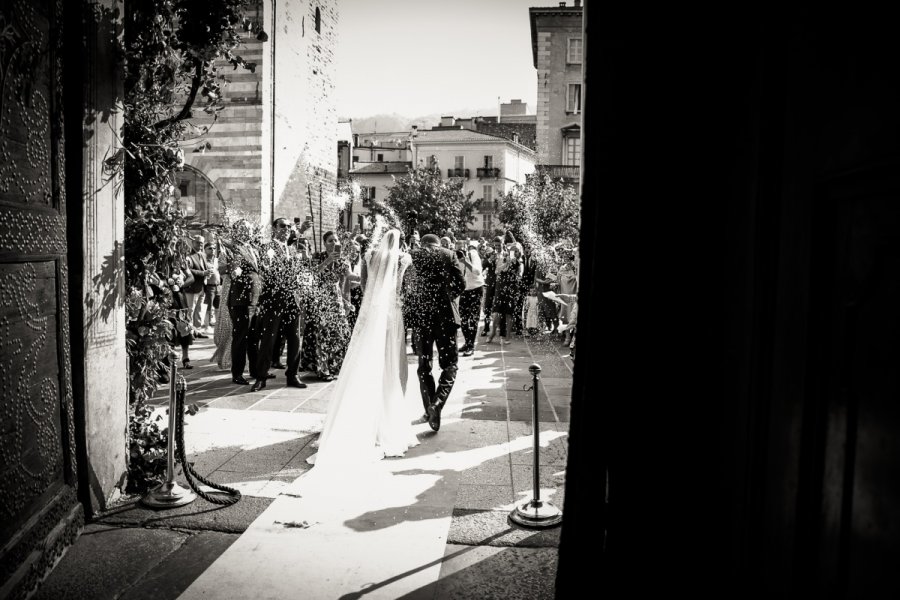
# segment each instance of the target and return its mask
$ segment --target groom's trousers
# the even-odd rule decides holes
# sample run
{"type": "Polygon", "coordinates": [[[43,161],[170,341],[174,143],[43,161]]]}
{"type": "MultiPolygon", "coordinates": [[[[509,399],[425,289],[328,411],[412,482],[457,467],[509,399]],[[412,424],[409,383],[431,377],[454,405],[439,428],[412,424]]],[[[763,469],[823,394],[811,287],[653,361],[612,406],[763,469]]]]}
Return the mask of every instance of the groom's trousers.
{"type": "Polygon", "coordinates": [[[457,372],[458,356],[458,349],[456,343],[456,328],[448,328],[442,331],[434,331],[427,329],[417,329],[415,332],[418,343],[416,349],[419,358],[417,373],[424,407],[431,405],[442,408],[445,404],[455,382],[457,372]],[[437,345],[440,366],[442,370],[437,386],[432,372],[433,364],[433,349],[437,345]]]}

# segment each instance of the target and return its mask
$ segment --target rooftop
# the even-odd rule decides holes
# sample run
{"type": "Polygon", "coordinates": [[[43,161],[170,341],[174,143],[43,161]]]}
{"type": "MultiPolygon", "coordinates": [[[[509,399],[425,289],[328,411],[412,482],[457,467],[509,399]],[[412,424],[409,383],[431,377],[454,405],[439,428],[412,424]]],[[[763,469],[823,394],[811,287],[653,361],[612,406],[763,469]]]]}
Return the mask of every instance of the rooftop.
{"type": "Polygon", "coordinates": [[[352,175],[360,174],[380,174],[387,173],[391,174],[402,173],[406,173],[411,166],[412,162],[394,161],[389,162],[380,162],[368,163],[362,166],[349,170],[352,175]]]}
{"type": "Polygon", "coordinates": [[[531,150],[522,144],[518,144],[507,138],[499,136],[486,134],[463,128],[455,129],[446,128],[442,129],[419,131],[415,140],[416,144],[429,143],[452,142],[492,142],[513,144],[524,148],[529,151],[531,150]]]}

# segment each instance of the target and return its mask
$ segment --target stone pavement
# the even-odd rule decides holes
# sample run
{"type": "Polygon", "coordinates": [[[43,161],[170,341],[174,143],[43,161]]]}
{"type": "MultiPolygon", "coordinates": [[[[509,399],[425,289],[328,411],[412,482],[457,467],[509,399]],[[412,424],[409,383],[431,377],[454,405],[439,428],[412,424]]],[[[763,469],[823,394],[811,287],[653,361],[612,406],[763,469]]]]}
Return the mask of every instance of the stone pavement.
{"type": "MultiPolygon", "coordinates": [[[[195,369],[186,372],[189,403],[197,403],[201,412],[185,418],[185,440],[195,469],[212,480],[240,489],[245,497],[235,506],[220,508],[200,500],[181,508],[159,511],[143,508],[130,499],[93,522],[46,582],[38,597],[143,598],[326,598],[351,597],[390,598],[553,598],[559,528],[538,532],[520,529],[507,522],[510,509],[532,496],[531,403],[529,364],[537,361],[543,368],[539,399],[541,428],[541,497],[563,507],[572,367],[566,347],[544,335],[503,345],[481,343],[473,358],[460,357],[459,377],[443,414],[441,432],[433,433],[425,422],[415,425],[420,444],[402,458],[380,461],[372,472],[354,479],[354,493],[334,491],[333,501],[315,506],[295,480],[309,468],[305,459],[316,451],[314,441],[321,429],[334,384],[307,379],[308,389],[285,388],[283,370],[259,393],[231,383],[230,376],[206,360],[212,353],[211,340],[197,340],[190,350],[195,369]]],[[[409,402],[420,407],[415,379],[415,357],[410,354],[409,402]]],[[[167,390],[159,390],[158,404],[164,408],[167,390]]]]}

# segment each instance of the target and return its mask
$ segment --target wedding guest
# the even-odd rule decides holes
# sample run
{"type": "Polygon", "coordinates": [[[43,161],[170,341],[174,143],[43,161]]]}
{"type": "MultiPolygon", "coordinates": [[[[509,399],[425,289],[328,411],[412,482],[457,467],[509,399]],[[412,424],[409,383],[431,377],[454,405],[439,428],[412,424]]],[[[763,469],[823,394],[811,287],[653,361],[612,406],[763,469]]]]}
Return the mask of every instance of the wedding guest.
{"type": "MultiPolygon", "coordinates": [[[[563,263],[559,270],[558,278],[559,290],[559,294],[573,295],[577,295],[578,287],[578,279],[575,267],[575,253],[572,249],[567,249],[562,252],[563,263]]],[[[571,305],[561,306],[559,317],[560,321],[566,324],[570,322],[572,309],[571,305]]],[[[564,339],[564,344],[568,346],[571,342],[572,332],[566,329],[564,339]]]]}
{"type": "MultiPolygon", "coordinates": [[[[170,305],[169,320],[172,326],[169,344],[181,346],[182,368],[187,369],[192,369],[189,354],[189,347],[193,342],[193,328],[191,324],[191,308],[185,288],[193,284],[193,276],[187,265],[176,265],[165,274],[158,274],[153,266],[148,267],[147,284],[153,296],[170,305]]],[[[168,376],[161,378],[168,383],[168,376]]],[[[163,362],[169,364],[167,356],[163,362]]]]}
{"type": "Polygon", "coordinates": [[[483,244],[480,248],[482,251],[483,274],[485,283],[484,288],[484,298],[483,302],[484,324],[482,334],[483,338],[491,332],[492,307],[495,294],[496,282],[496,260],[502,247],[503,241],[503,237],[498,237],[493,240],[491,244],[483,244]]]}
{"type": "Polygon", "coordinates": [[[550,248],[546,260],[542,261],[537,267],[535,274],[535,284],[538,297],[538,306],[539,318],[545,333],[553,333],[557,331],[559,324],[558,305],[551,300],[543,296],[543,293],[551,291],[558,278],[554,270],[557,259],[554,248],[550,248]]]}
{"type": "Polygon", "coordinates": [[[465,288],[460,298],[460,310],[461,326],[465,342],[461,350],[462,356],[470,356],[474,354],[480,312],[484,291],[484,279],[481,259],[477,250],[478,246],[477,242],[471,240],[460,258],[464,268],[463,272],[465,279],[465,288]]]}
{"type": "Polygon", "coordinates": [[[206,335],[211,335],[214,333],[211,327],[215,325],[215,309],[219,306],[214,306],[221,284],[221,276],[219,271],[218,258],[215,252],[215,245],[211,242],[205,242],[204,249],[206,262],[209,268],[213,273],[208,276],[204,288],[204,303],[205,309],[202,315],[202,332],[206,335]]]}
{"type": "Polygon", "coordinates": [[[209,361],[217,364],[220,370],[231,370],[231,352],[233,325],[228,311],[227,300],[231,286],[231,275],[228,269],[228,265],[232,259],[232,253],[220,239],[217,243],[219,247],[218,253],[218,272],[222,283],[217,296],[219,300],[218,305],[214,307],[216,311],[215,325],[213,332],[213,339],[216,349],[209,361]]]}
{"type": "Polygon", "coordinates": [[[249,222],[245,220],[237,221],[232,229],[233,251],[228,267],[232,279],[227,301],[230,319],[233,325],[231,370],[233,383],[245,385],[251,383],[243,377],[243,371],[249,360],[250,377],[256,379],[256,371],[258,338],[251,322],[256,314],[261,287],[259,254],[251,242],[253,233],[249,222]]]}
{"type": "Polygon", "coordinates": [[[410,251],[414,250],[421,247],[420,236],[418,230],[414,230],[410,235],[408,240],[408,244],[410,251]]]}
{"type": "Polygon", "coordinates": [[[358,242],[354,241],[350,245],[349,261],[350,267],[350,271],[346,281],[347,290],[353,310],[348,315],[348,319],[349,327],[352,333],[355,326],[359,311],[362,305],[363,293],[363,289],[361,284],[362,278],[362,272],[365,262],[362,256],[362,248],[358,242]]]}
{"type": "Polygon", "coordinates": [[[523,322],[524,308],[526,298],[534,284],[535,268],[535,262],[532,258],[530,245],[528,251],[525,251],[522,242],[517,242],[516,247],[523,265],[523,273],[516,291],[515,306],[515,334],[520,335],[525,333],[526,327],[523,322]]]}
{"type": "Polygon", "coordinates": [[[184,290],[186,301],[190,304],[192,316],[191,321],[195,337],[200,338],[208,338],[207,334],[202,331],[202,317],[206,311],[205,292],[207,280],[213,272],[206,259],[206,254],[203,249],[204,245],[204,238],[200,235],[194,235],[190,237],[194,251],[188,258],[187,267],[191,272],[193,280],[184,290]]]}
{"type": "Polygon", "coordinates": [[[300,360],[300,322],[304,301],[300,294],[299,267],[294,250],[286,244],[293,228],[286,218],[279,218],[274,221],[271,241],[266,246],[260,257],[262,288],[259,298],[260,313],[257,318],[257,334],[259,338],[256,371],[257,377],[250,391],[257,391],[265,388],[274,347],[280,334],[287,342],[286,386],[301,388],[308,387],[297,378],[300,360]]]}
{"type": "MultiPolygon", "coordinates": [[[[523,265],[520,252],[512,232],[507,231],[504,238],[505,248],[498,257],[496,269],[497,276],[495,294],[492,307],[493,317],[493,330],[487,342],[491,344],[499,329],[501,314],[506,316],[507,338],[512,336],[515,321],[516,299],[521,279],[523,275],[523,265]]],[[[509,340],[504,338],[501,331],[500,336],[500,344],[510,344],[509,340]]]]}
{"type": "Polygon", "coordinates": [[[330,230],[323,235],[325,251],[312,255],[315,266],[312,299],[307,315],[308,321],[304,335],[301,363],[303,370],[314,371],[322,381],[331,381],[335,379],[340,370],[349,340],[350,332],[347,318],[348,306],[352,309],[349,298],[343,295],[344,281],[350,270],[349,263],[342,258],[341,247],[336,234],[330,230]]]}

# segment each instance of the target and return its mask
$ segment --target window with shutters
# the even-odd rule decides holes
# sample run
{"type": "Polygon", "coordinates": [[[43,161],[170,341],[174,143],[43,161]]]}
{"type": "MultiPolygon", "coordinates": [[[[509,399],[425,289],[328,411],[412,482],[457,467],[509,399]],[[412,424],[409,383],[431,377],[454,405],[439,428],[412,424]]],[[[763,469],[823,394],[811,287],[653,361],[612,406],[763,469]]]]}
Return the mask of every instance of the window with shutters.
{"type": "Polygon", "coordinates": [[[580,83],[568,83],[567,98],[567,104],[566,111],[572,113],[581,113],[581,93],[582,87],[580,83]]]}
{"type": "Polygon", "coordinates": [[[567,61],[568,64],[582,64],[583,48],[583,40],[580,38],[568,38],[567,61]]]}

